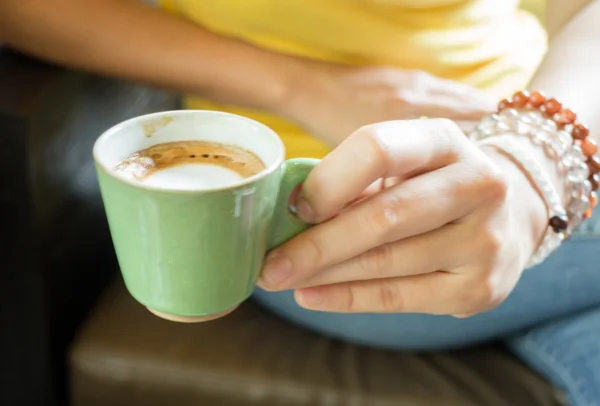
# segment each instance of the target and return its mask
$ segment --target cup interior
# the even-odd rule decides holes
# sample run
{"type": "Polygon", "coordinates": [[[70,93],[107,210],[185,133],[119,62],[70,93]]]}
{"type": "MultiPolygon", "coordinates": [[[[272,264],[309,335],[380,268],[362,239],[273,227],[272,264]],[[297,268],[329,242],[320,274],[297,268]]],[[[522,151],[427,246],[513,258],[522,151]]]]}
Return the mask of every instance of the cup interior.
{"type": "MultiPolygon", "coordinates": [[[[251,119],[224,112],[192,110],[182,110],[156,113],[133,118],[117,125],[109,129],[101,135],[95,143],[93,152],[95,161],[110,175],[119,178],[123,181],[130,183],[131,179],[121,175],[113,168],[124,158],[133,153],[161,143],[180,141],[205,141],[231,145],[243,148],[256,154],[265,164],[266,169],[257,175],[241,180],[239,184],[251,183],[280,166],[284,158],[285,150],[282,142],[275,132],[266,126],[251,119]]],[[[140,188],[144,185],[135,184],[140,188]]]]}

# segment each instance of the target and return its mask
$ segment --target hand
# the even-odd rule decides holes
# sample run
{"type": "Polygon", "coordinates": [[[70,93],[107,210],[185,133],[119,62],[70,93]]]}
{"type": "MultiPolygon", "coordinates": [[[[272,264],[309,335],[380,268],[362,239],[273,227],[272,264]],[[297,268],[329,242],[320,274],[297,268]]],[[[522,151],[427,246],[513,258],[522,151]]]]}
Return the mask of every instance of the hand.
{"type": "Polygon", "coordinates": [[[456,125],[447,119],[384,122],[362,128],[349,137],[314,169],[303,186],[302,197],[296,203],[302,219],[320,223],[270,253],[264,267],[259,285],[268,290],[296,289],[295,296],[298,303],[308,309],[338,312],[409,312],[439,314],[469,315],[490,309],[506,298],[516,284],[528,259],[536,248],[546,227],[546,209],[543,201],[517,166],[499,152],[480,150],[464,136],[456,125]]]}
{"type": "Polygon", "coordinates": [[[310,71],[310,77],[302,77],[302,83],[296,83],[289,103],[283,103],[283,114],[291,118],[313,133],[332,145],[337,145],[349,134],[358,128],[373,123],[399,119],[414,119],[423,116],[431,118],[447,118],[459,123],[464,132],[472,129],[477,121],[496,108],[495,100],[489,95],[469,85],[437,77],[421,71],[414,71],[389,68],[352,68],[315,65],[310,71]]]}

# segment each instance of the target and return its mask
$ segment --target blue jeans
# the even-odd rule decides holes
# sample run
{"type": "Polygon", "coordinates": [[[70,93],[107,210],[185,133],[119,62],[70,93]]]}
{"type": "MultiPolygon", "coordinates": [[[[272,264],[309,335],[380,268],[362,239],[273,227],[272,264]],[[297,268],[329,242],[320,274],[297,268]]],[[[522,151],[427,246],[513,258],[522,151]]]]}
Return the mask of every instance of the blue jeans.
{"type": "Polygon", "coordinates": [[[595,216],[583,225],[577,233],[542,264],[525,272],[515,290],[501,306],[489,312],[465,319],[416,314],[342,314],[307,311],[296,304],[290,291],[274,293],[256,290],[255,299],[278,315],[311,330],[347,341],[382,348],[409,350],[435,350],[459,347],[497,339],[503,340],[514,353],[558,387],[566,392],[574,406],[600,406],[600,210],[596,210],[595,216]]]}

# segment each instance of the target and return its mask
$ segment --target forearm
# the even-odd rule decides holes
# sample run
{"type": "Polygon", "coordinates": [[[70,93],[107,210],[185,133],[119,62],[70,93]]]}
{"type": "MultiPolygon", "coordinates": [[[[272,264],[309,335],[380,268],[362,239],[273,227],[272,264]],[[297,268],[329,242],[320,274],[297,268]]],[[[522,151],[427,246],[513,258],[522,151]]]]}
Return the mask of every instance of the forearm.
{"type": "MultiPolygon", "coordinates": [[[[590,129],[590,137],[600,141],[600,79],[600,23],[600,0],[592,2],[565,25],[552,42],[548,53],[537,72],[529,87],[533,90],[542,90],[546,95],[554,97],[577,114],[579,121],[587,124],[590,129]]],[[[547,158],[540,149],[529,144],[527,146],[549,173],[565,203],[570,199],[565,193],[561,179],[557,171],[555,163],[547,158]]]]}
{"type": "MultiPolygon", "coordinates": [[[[556,98],[578,114],[578,121],[589,124],[592,130],[590,136],[598,138],[598,129],[600,129],[600,84],[596,77],[600,71],[600,26],[594,21],[600,21],[600,2],[596,0],[569,22],[552,43],[549,52],[529,87],[533,90],[542,90],[548,95],[556,98]]],[[[544,207],[541,194],[533,186],[533,180],[527,177],[517,161],[493,147],[488,146],[483,149],[498,165],[504,173],[509,187],[509,196],[517,196],[514,214],[520,224],[530,224],[524,230],[531,233],[524,237],[523,243],[528,244],[527,253],[538,245],[548,223],[548,214],[544,207]]],[[[532,157],[546,170],[565,204],[569,204],[570,198],[564,187],[564,182],[555,162],[547,157],[541,148],[534,145],[525,137],[514,135],[512,139],[530,152],[532,157]]]]}
{"type": "Polygon", "coordinates": [[[168,88],[172,90],[203,95],[219,101],[251,107],[272,109],[288,97],[289,85],[302,68],[297,59],[261,50],[244,43],[215,35],[182,19],[175,17],[133,0],[0,0],[0,41],[30,54],[68,66],[168,88]]]}
{"type": "Polygon", "coordinates": [[[548,53],[529,87],[533,89],[539,89],[555,97],[578,114],[579,120],[587,123],[592,131],[590,135],[598,141],[600,136],[600,1],[595,0],[577,14],[557,35],[552,42],[548,53]]]}

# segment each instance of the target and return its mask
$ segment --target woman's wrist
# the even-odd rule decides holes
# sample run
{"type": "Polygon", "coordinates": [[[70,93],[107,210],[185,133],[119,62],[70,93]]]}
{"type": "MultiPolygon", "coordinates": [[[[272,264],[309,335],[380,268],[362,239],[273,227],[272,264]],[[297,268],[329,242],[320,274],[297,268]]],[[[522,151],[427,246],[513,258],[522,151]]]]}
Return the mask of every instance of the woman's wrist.
{"type": "Polygon", "coordinates": [[[300,94],[304,95],[311,82],[311,62],[301,58],[280,54],[224,38],[219,38],[218,41],[224,41],[220,58],[214,58],[209,69],[204,72],[199,72],[197,93],[219,102],[264,110],[279,115],[286,115],[300,94]]]}
{"type": "Polygon", "coordinates": [[[344,69],[338,66],[324,62],[295,58],[284,68],[284,86],[276,105],[271,106],[270,110],[288,119],[301,123],[309,116],[313,120],[318,120],[317,114],[327,115],[331,103],[329,101],[336,88],[332,86],[332,72],[337,69],[344,69]]]}
{"type": "Polygon", "coordinates": [[[504,175],[508,185],[507,199],[513,219],[520,228],[521,238],[520,243],[525,255],[529,258],[536,250],[540,243],[548,226],[548,211],[545,203],[542,197],[518,163],[505,153],[491,146],[483,146],[481,149],[486,155],[498,165],[504,175]]]}
{"type": "Polygon", "coordinates": [[[576,113],[564,106],[554,98],[548,97],[538,91],[521,91],[499,102],[497,112],[482,119],[474,131],[469,134],[469,138],[481,147],[485,145],[493,146],[504,153],[520,166],[543,201],[547,209],[548,221],[542,242],[528,263],[527,268],[536,265],[541,262],[579,227],[582,221],[590,217],[598,201],[597,190],[600,185],[600,158],[596,155],[597,149],[596,142],[588,137],[589,131],[586,125],[578,121],[576,113]]]}

